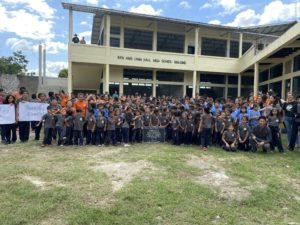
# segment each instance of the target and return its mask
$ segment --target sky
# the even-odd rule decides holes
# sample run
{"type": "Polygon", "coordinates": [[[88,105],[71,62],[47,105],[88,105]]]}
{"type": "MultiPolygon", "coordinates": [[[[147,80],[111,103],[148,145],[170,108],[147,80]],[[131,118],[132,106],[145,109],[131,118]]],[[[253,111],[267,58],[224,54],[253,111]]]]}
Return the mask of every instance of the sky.
{"type": "MultiPolygon", "coordinates": [[[[61,69],[67,68],[68,14],[68,10],[63,9],[60,0],[0,0],[0,39],[2,42],[0,49],[0,57],[5,56],[10,56],[15,51],[22,50],[29,61],[28,68],[28,72],[34,72],[38,75],[38,45],[43,44],[47,51],[47,76],[51,76],[56,77],[61,69]]],[[[161,16],[207,23],[241,27],[248,26],[270,24],[300,20],[300,0],[194,0],[66,0],[65,2],[122,10],[139,13],[161,16]]],[[[74,12],[73,17],[73,29],[80,37],[84,36],[88,43],[91,37],[92,14],[74,12]]]]}

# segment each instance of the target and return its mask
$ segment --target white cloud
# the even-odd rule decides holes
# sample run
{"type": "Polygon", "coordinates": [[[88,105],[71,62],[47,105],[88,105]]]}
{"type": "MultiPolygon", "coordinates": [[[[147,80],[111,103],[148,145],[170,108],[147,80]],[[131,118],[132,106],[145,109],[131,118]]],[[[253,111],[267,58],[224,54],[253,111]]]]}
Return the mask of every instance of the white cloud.
{"type": "Polygon", "coordinates": [[[155,10],[152,6],[153,5],[147,4],[142,4],[137,7],[132,6],[129,11],[131,12],[143,14],[154,15],[161,15],[163,11],[162,9],[155,10]]]}
{"type": "Polygon", "coordinates": [[[295,3],[288,4],[284,4],[282,1],[278,0],[277,1],[273,1],[266,5],[262,14],[260,15],[260,19],[259,24],[268,24],[276,22],[286,21],[290,20],[295,19],[295,20],[300,18],[300,3],[297,4],[297,9],[295,3]]]}
{"type": "Polygon", "coordinates": [[[220,25],[221,23],[221,21],[217,20],[212,20],[208,22],[209,24],[220,25]]]}
{"type": "Polygon", "coordinates": [[[238,5],[236,0],[213,0],[215,3],[223,7],[226,11],[230,11],[235,9],[239,6],[238,5]]]}
{"type": "Polygon", "coordinates": [[[121,4],[120,3],[116,3],[114,7],[117,8],[121,8],[121,4]]]}
{"type": "Polygon", "coordinates": [[[14,33],[19,36],[25,38],[30,38],[36,40],[48,40],[54,38],[55,34],[51,31],[53,26],[53,21],[44,19],[37,15],[29,13],[22,9],[19,10],[9,11],[3,6],[0,3],[0,32],[10,32],[14,33]]]}
{"type": "Polygon", "coordinates": [[[56,10],[48,5],[46,1],[44,0],[7,0],[3,0],[3,1],[12,5],[15,6],[18,4],[22,4],[25,5],[25,8],[28,9],[33,12],[38,13],[41,17],[49,19],[53,18],[54,14],[56,10]]]}
{"type": "MultiPolygon", "coordinates": [[[[12,38],[8,38],[6,41],[6,44],[12,51],[16,51],[21,50],[24,52],[28,51],[33,52],[37,52],[38,50],[38,44],[33,44],[32,42],[25,39],[12,38]]],[[[47,54],[56,54],[60,52],[61,51],[66,51],[67,49],[67,44],[60,42],[53,42],[49,41],[45,43],[47,54]]]]}
{"type": "Polygon", "coordinates": [[[255,11],[251,9],[248,9],[244,11],[239,13],[235,18],[233,22],[227,24],[225,25],[239,27],[248,26],[252,26],[257,24],[259,20],[260,17],[258,13],[257,15],[255,11]]]}
{"type": "Polygon", "coordinates": [[[86,2],[89,4],[96,5],[98,5],[98,0],[87,0],[86,2]]]}
{"type": "Polygon", "coordinates": [[[101,7],[106,9],[110,8],[106,5],[104,3],[101,7]]]}
{"type": "Polygon", "coordinates": [[[79,24],[82,25],[87,25],[87,22],[85,21],[83,21],[79,24]]]}
{"type": "Polygon", "coordinates": [[[264,12],[263,10],[262,14],[257,13],[252,9],[248,9],[239,13],[235,18],[234,21],[226,25],[233,26],[250,26],[257,25],[270,24],[280,22],[295,20],[300,18],[300,4],[297,5],[297,8],[295,7],[296,5],[292,3],[290,4],[284,4],[281,0],[277,0],[270,3],[264,7],[264,12]]]}
{"type": "Polygon", "coordinates": [[[209,3],[205,3],[204,5],[199,8],[201,9],[205,9],[214,7],[213,6],[213,5],[209,3]]]}
{"type": "Polygon", "coordinates": [[[80,38],[83,37],[87,38],[85,37],[90,37],[91,35],[91,31],[83,31],[85,32],[78,33],[78,37],[80,38]]]}
{"type": "Polygon", "coordinates": [[[191,8],[190,4],[186,1],[181,1],[179,4],[179,6],[185,9],[190,9],[191,8]]]}

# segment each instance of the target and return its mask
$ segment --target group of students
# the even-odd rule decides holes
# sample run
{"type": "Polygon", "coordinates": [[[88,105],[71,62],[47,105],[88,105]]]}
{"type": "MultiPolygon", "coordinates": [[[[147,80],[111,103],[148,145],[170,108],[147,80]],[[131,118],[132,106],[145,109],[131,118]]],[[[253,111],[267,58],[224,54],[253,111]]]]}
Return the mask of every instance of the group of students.
{"type": "Polygon", "coordinates": [[[16,116],[16,124],[1,125],[1,138],[4,143],[8,144],[16,142],[16,130],[18,126],[21,143],[29,140],[30,123],[35,133],[35,140],[39,140],[42,124],[44,128],[44,137],[42,147],[56,143],[60,146],[65,145],[77,146],[88,145],[95,145],[99,146],[123,144],[126,148],[131,143],[140,143],[143,139],[143,129],[150,128],[165,129],[165,140],[175,145],[201,145],[203,150],[207,150],[210,145],[221,146],[224,150],[235,152],[239,150],[256,152],[260,146],[264,152],[277,149],[280,153],[285,151],[281,141],[281,127],[283,120],[288,134],[288,149],[293,150],[297,145],[297,135],[300,124],[300,96],[297,96],[297,102],[290,93],[284,103],[273,93],[256,97],[251,96],[247,99],[242,98],[232,99],[213,99],[209,97],[196,95],[196,98],[179,98],[168,96],[163,96],[157,98],[137,95],[131,96],[110,96],[106,94],[99,96],[91,94],[86,95],[80,92],[77,96],[73,93],[69,96],[62,91],[57,94],[50,92],[48,98],[43,92],[29,99],[29,95],[25,88],[16,93],[7,95],[2,104],[15,104],[17,109],[18,102],[32,101],[44,103],[49,103],[46,114],[39,121],[25,122],[18,121],[16,116]]]}

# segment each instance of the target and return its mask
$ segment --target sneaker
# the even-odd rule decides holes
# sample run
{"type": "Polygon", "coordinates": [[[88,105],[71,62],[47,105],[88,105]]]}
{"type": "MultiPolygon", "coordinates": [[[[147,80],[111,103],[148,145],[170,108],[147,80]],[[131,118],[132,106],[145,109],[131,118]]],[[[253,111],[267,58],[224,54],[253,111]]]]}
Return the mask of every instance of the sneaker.
{"type": "Polygon", "coordinates": [[[124,144],[124,147],[129,147],[131,145],[127,144],[124,144]]]}
{"type": "Polygon", "coordinates": [[[98,147],[102,147],[99,143],[98,147]]]}
{"type": "Polygon", "coordinates": [[[45,147],[44,143],[43,145],[42,143],[41,147],[45,147]]]}

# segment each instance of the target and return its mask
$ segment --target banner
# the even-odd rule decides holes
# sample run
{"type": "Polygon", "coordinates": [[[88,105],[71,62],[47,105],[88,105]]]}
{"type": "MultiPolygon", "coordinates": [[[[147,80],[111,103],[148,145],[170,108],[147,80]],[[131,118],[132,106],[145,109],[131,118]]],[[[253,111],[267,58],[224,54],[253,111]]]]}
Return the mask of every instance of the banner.
{"type": "Polygon", "coordinates": [[[144,128],[143,131],[143,142],[165,142],[165,128],[144,128]]]}
{"type": "Polygon", "coordinates": [[[38,103],[28,102],[22,103],[21,101],[19,104],[19,121],[40,121],[43,115],[47,113],[47,108],[48,104],[44,103],[38,103]]]}
{"type": "Polygon", "coordinates": [[[15,107],[14,105],[6,104],[1,104],[0,107],[0,125],[8,124],[12,124],[16,122],[15,119],[15,107]]]}

